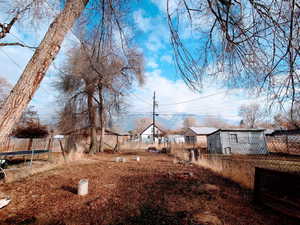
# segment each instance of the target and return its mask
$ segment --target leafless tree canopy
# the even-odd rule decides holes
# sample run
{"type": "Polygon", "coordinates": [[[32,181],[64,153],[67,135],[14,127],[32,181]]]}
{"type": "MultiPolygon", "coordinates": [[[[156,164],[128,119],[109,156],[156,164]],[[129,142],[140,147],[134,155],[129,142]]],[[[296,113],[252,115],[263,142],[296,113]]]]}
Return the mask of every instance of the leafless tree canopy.
{"type": "Polygon", "coordinates": [[[5,78],[1,77],[0,78],[0,108],[3,103],[5,99],[8,95],[10,90],[11,90],[12,86],[5,78]]]}
{"type": "Polygon", "coordinates": [[[43,138],[49,135],[47,126],[41,124],[38,113],[37,112],[34,108],[33,106],[29,106],[23,113],[20,120],[16,126],[13,130],[12,135],[19,138],[43,138]]]}
{"type": "Polygon", "coordinates": [[[152,123],[152,119],[147,117],[143,118],[139,118],[134,121],[134,130],[137,130],[135,131],[143,129],[150,125],[152,123]]]}
{"type": "Polygon", "coordinates": [[[193,117],[189,116],[191,117],[186,117],[183,122],[183,128],[188,128],[193,126],[197,126],[198,124],[198,122],[196,118],[194,117],[193,117]]]}
{"type": "Polygon", "coordinates": [[[263,119],[265,115],[264,113],[258,104],[252,103],[254,104],[246,105],[242,105],[240,108],[239,114],[243,119],[243,125],[247,127],[248,128],[253,128],[257,127],[258,122],[259,122],[263,119]]]}
{"type": "Polygon", "coordinates": [[[2,10],[7,12],[8,16],[6,21],[0,21],[0,47],[9,46],[16,46],[32,48],[34,49],[36,47],[29,46],[22,40],[11,41],[7,41],[7,37],[11,34],[11,30],[16,24],[20,25],[29,24],[32,26],[26,28],[26,30],[30,30],[32,31],[40,25],[42,20],[51,18],[59,12],[58,7],[59,9],[59,1],[39,0],[17,0],[13,1],[5,0],[0,0],[0,5],[2,10]]]}
{"type": "Polygon", "coordinates": [[[227,128],[234,127],[234,126],[230,124],[220,117],[213,116],[203,117],[203,122],[200,124],[203,126],[219,128],[227,128]]]}
{"type": "MultiPolygon", "coordinates": [[[[81,47],[72,51],[60,76],[60,80],[57,84],[58,89],[64,93],[64,100],[66,100],[66,107],[64,113],[69,116],[73,115],[74,113],[80,116],[89,113],[86,111],[87,101],[87,97],[90,96],[95,104],[100,104],[99,91],[105,100],[105,111],[108,113],[113,113],[121,110],[122,97],[131,87],[136,78],[139,82],[143,82],[143,56],[131,49],[127,63],[120,57],[111,52],[106,51],[98,57],[93,57],[93,47],[89,46],[81,46],[81,47]]],[[[80,123],[84,123],[84,120],[77,118],[78,123],[70,123],[73,125],[80,123]]],[[[63,123],[70,124],[67,120],[63,120],[63,123]]]]}
{"type": "Polygon", "coordinates": [[[198,88],[202,78],[208,74],[214,74],[225,80],[228,87],[237,87],[256,88],[269,96],[272,104],[275,100],[281,103],[289,101],[291,106],[299,102],[299,51],[300,5],[298,0],[285,1],[281,0],[248,0],[244,1],[236,0],[178,0],[175,8],[174,1],[168,0],[168,20],[171,33],[171,39],[178,68],[187,84],[193,88],[198,88]],[[183,36],[182,27],[188,27],[188,23],[198,41],[192,45],[187,46],[183,36]]]}

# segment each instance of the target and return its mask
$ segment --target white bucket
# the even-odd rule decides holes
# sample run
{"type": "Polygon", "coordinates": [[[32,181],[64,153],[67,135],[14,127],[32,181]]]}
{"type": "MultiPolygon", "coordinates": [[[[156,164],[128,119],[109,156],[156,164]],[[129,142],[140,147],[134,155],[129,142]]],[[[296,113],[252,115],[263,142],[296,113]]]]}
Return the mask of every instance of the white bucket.
{"type": "Polygon", "coordinates": [[[78,195],[83,196],[88,194],[88,179],[82,179],[79,181],[78,188],[78,195]]]}

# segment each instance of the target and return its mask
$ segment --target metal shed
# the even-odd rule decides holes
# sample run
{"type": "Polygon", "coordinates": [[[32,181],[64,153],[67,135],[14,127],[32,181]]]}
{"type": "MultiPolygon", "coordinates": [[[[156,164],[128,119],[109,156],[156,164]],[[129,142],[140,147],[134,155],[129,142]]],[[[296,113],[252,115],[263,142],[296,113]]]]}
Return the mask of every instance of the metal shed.
{"type": "Polygon", "coordinates": [[[206,147],[207,143],[207,135],[214,132],[218,130],[217,128],[211,127],[189,127],[186,131],[184,135],[185,141],[186,144],[190,144],[203,145],[203,147],[206,147]]]}
{"type": "Polygon", "coordinates": [[[264,129],[243,129],[239,128],[237,129],[220,129],[208,135],[207,138],[208,153],[213,154],[267,154],[268,152],[264,133],[264,129]]]}

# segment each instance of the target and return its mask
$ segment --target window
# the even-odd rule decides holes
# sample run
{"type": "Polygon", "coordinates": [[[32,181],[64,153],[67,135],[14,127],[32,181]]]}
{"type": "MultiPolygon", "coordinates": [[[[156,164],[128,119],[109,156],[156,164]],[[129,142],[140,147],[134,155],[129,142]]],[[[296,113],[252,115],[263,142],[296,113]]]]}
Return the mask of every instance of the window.
{"type": "Polygon", "coordinates": [[[238,139],[237,134],[230,134],[230,143],[238,143],[238,139]]]}

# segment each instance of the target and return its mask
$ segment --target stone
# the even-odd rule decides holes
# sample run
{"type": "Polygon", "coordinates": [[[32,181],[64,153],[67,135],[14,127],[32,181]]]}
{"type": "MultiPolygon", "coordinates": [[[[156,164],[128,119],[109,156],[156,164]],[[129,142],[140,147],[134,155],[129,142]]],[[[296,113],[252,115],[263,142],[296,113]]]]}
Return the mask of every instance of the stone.
{"type": "Polygon", "coordinates": [[[198,212],[200,213],[195,213],[192,217],[194,222],[198,223],[198,224],[215,225],[223,225],[222,221],[216,216],[214,215],[212,215],[208,212],[198,212]]]}
{"type": "Polygon", "coordinates": [[[210,192],[220,191],[220,188],[218,186],[211,184],[204,184],[200,185],[200,190],[210,192]]]}
{"type": "Polygon", "coordinates": [[[12,200],[8,197],[1,199],[0,200],[0,209],[4,207],[10,203],[11,201],[12,200]]]}
{"type": "Polygon", "coordinates": [[[135,160],[139,162],[140,161],[140,157],[139,156],[135,156],[137,157],[134,157],[134,161],[135,160]]]}
{"type": "Polygon", "coordinates": [[[122,158],[121,156],[120,162],[126,163],[125,162],[127,161],[126,158],[122,158]]]}

